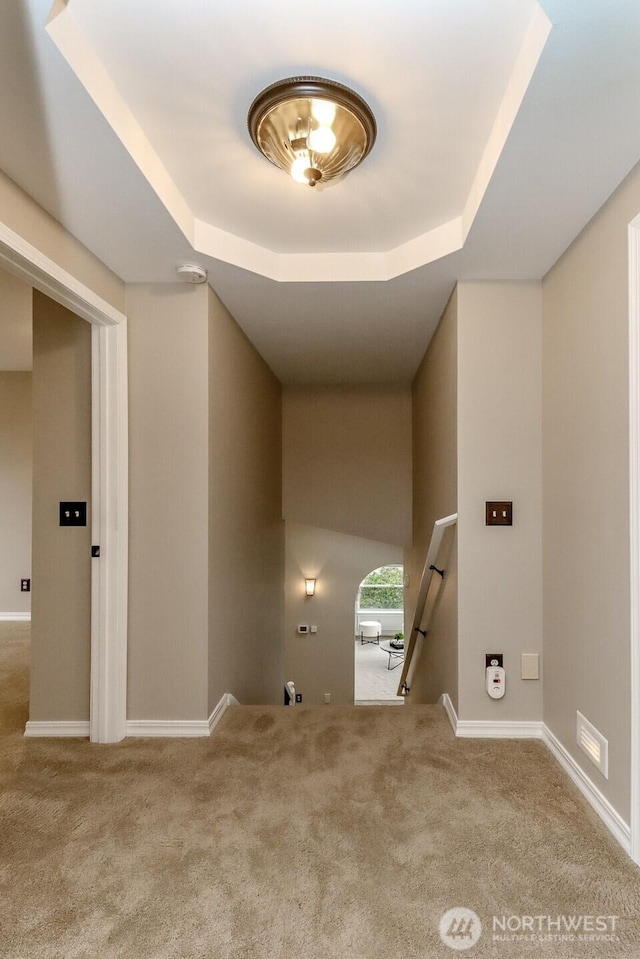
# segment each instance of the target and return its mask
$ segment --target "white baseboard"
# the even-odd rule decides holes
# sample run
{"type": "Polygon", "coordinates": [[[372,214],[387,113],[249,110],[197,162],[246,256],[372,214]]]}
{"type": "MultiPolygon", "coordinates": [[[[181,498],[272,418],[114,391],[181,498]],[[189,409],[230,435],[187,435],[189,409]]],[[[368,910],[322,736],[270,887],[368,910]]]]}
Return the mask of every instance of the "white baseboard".
{"type": "Polygon", "coordinates": [[[31,612],[0,612],[0,621],[17,621],[31,622],[31,612]]]}
{"type": "Polygon", "coordinates": [[[47,737],[51,738],[70,737],[81,737],[88,738],[90,734],[90,725],[89,721],[27,721],[24,733],[24,737],[47,737]]]}
{"type": "Polygon", "coordinates": [[[626,852],[630,855],[631,849],[630,826],[622,818],[573,757],[545,724],[542,739],[550,751],[626,852]]]}
{"type": "Polygon", "coordinates": [[[508,739],[531,738],[542,739],[543,723],[539,721],[467,721],[458,719],[455,709],[449,695],[445,693],[439,699],[446,712],[456,737],[479,738],[503,738],[508,739]]]}
{"type": "Polygon", "coordinates": [[[543,724],[538,721],[471,721],[457,720],[456,736],[472,738],[535,739],[542,739],[543,724]]]}
{"type": "Polygon", "coordinates": [[[207,720],[126,720],[126,737],[162,737],[171,738],[200,737],[209,735],[209,728],[207,720]]]}
{"type": "Polygon", "coordinates": [[[127,720],[126,731],[128,737],[164,737],[169,738],[192,737],[205,737],[210,735],[220,721],[229,705],[240,705],[233,695],[229,693],[225,693],[212,712],[208,720],[127,720]]]}
{"type": "Polygon", "coordinates": [[[225,693],[213,710],[208,721],[209,736],[211,734],[219,723],[223,716],[229,706],[240,705],[236,698],[230,693],[225,693]]]}
{"type": "Polygon", "coordinates": [[[455,735],[456,733],[458,720],[456,712],[450,697],[447,693],[441,695],[439,702],[445,710],[453,731],[455,735]]]}
{"type": "MultiPolygon", "coordinates": [[[[231,693],[224,693],[208,720],[127,720],[126,733],[128,737],[161,737],[172,738],[209,736],[220,721],[227,708],[232,705],[241,705],[231,693]]],[[[90,737],[90,721],[27,721],[25,728],[24,737],[90,737]]]]}
{"type": "Polygon", "coordinates": [[[568,751],[543,722],[477,721],[459,721],[449,695],[445,693],[440,698],[440,702],[446,712],[454,732],[457,737],[494,738],[534,738],[542,740],[566,773],[592,807],[627,854],[631,855],[631,845],[630,826],[624,820],[568,751]]]}

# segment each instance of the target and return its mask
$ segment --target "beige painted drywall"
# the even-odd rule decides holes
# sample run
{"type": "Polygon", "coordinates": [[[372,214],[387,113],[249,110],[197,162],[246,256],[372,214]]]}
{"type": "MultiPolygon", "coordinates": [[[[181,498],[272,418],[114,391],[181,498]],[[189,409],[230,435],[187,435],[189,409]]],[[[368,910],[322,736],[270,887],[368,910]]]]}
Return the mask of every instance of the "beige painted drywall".
{"type": "Polygon", "coordinates": [[[169,284],[127,286],[126,312],[129,318],[129,417],[130,501],[128,710],[129,719],[203,719],[207,717],[208,547],[208,308],[207,288],[169,284]]]}
{"type": "Polygon", "coordinates": [[[96,257],[0,170],[0,221],[18,234],[61,267],[119,310],[124,308],[124,283],[96,257]]]}
{"type": "Polygon", "coordinates": [[[357,589],[367,573],[383,565],[403,563],[403,555],[400,547],[301,524],[286,522],[285,605],[285,679],[294,681],[306,704],[315,705],[324,703],[324,692],[330,692],[332,704],[354,704],[354,613],[357,589]],[[316,594],[308,599],[304,594],[304,579],[307,575],[317,579],[316,594]],[[317,633],[304,636],[297,633],[297,624],[317,625],[317,633]]]}
{"type": "Polygon", "coordinates": [[[545,628],[544,713],[546,724],[627,822],[629,818],[630,706],[628,363],[628,224],[640,211],[640,167],[636,167],[551,271],[543,282],[544,332],[544,624],[545,628]],[[580,710],[609,740],[609,778],[607,782],[576,744],[576,710],[580,710]]]}
{"type": "MultiPolygon", "coordinates": [[[[413,548],[405,552],[406,572],[409,576],[409,587],[406,594],[405,623],[409,632],[414,611],[416,597],[435,520],[456,512],[457,506],[457,291],[453,292],[413,383],[413,548]]],[[[448,693],[457,710],[458,704],[457,650],[457,566],[456,531],[455,526],[443,542],[442,553],[446,555],[446,575],[429,629],[429,635],[412,681],[410,703],[435,703],[443,693],[448,693]]]]}
{"type": "Polygon", "coordinates": [[[32,648],[30,720],[89,720],[90,647],[90,587],[91,565],[90,549],[91,455],[91,326],[37,291],[33,294],[33,475],[32,648]],[[59,527],[59,501],[86,501],[88,505],[87,527],[59,527]]]}
{"type": "Polygon", "coordinates": [[[281,497],[282,477],[281,385],[212,290],[208,292],[209,354],[209,656],[208,679],[209,710],[213,710],[224,693],[230,692],[242,703],[281,703],[283,681],[284,543],[281,497]]]}
{"type": "Polygon", "coordinates": [[[29,613],[31,608],[31,594],[20,591],[20,579],[31,576],[32,449],[32,372],[0,372],[0,528],[2,532],[0,539],[0,614],[12,612],[29,613]]]}
{"type": "Polygon", "coordinates": [[[0,269],[0,371],[30,371],[32,367],[32,290],[31,286],[4,270],[0,269]]]}
{"type": "Polygon", "coordinates": [[[541,430],[541,284],[534,282],[459,283],[458,294],[458,546],[459,718],[467,720],[542,720],[542,682],[520,679],[520,653],[542,653],[541,430]],[[505,698],[495,701],[489,699],[484,686],[485,654],[489,652],[503,653],[507,673],[505,698]],[[484,502],[488,500],[513,500],[514,523],[512,527],[486,527],[484,502]]]}
{"type": "Polygon", "coordinates": [[[409,389],[382,387],[290,387],[283,389],[283,511],[285,520],[403,546],[411,543],[411,397],[409,389]]]}

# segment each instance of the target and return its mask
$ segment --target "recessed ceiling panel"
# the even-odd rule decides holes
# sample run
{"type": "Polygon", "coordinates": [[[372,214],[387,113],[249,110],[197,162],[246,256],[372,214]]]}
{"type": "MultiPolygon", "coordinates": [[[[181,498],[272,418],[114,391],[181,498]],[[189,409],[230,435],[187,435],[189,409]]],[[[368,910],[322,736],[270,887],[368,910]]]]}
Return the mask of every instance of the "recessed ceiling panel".
{"type": "Polygon", "coordinates": [[[448,0],[342,2],[327,0],[320,6],[309,0],[221,4],[198,0],[70,0],[68,9],[196,219],[278,253],[384,252],[462,216],[537,5],[534,0],[448,0]],[[369,158],[343,182],[314,191],[296,183],[257,154],[246,129],[246,112],[255,95],[271,82],[300,73],[326,76],[351,86],[369,102],[378,120],[379,138],[369,158]]]}

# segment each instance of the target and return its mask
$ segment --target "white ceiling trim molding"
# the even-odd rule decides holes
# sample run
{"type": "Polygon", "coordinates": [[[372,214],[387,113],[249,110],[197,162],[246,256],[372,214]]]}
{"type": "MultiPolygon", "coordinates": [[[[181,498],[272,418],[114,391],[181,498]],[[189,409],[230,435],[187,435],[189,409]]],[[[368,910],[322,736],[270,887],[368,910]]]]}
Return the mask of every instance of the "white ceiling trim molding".
{"type": "Polygon", "coordinates": [[[282,283],[317,282],[372,282],[389,280],[438,260],[463,248],[498,162],[551,30],[551,22],[540,6],[536,6],[499,107],[461,215],[388,250],[372,252],[279,253],[197,218],[175,183],[72,14],[68,0],[55,0],[46,27],[49,36],[116,134],[174,221],[196,252],[282,283]]]}
{"type": "Polygon", "coordinates": [[[503,150],[514,121],[521,106],[552,28],[551,22],[541,7],[537,5],[531,20],[485,147],[463,213],[463,228],[464,242],[470,230],[503,150]]]}
{"type": "Polygon", "coordinates": [[[67,0],[55,0],[46,25],[47,32],[74,73],[120,140],[171,216],[189,242],[193,244],[194,217],[186,201],[176,186],[161,160],[72,15],[67,0]]]}

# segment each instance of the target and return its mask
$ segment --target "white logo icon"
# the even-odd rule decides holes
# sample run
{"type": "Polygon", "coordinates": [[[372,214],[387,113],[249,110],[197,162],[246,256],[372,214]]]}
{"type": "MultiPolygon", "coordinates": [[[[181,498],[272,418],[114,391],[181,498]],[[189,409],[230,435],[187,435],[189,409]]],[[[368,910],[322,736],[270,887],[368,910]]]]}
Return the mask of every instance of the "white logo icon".
{"type": "Polygon", "coordinates": [[[455,907],[444,913],[439,924],[439,932],[442,942],[453,950],[460,951],[471,948],[479,940],[482,930],[481,921],[475,912],[465,907],[455,907]]]}

